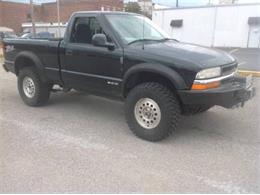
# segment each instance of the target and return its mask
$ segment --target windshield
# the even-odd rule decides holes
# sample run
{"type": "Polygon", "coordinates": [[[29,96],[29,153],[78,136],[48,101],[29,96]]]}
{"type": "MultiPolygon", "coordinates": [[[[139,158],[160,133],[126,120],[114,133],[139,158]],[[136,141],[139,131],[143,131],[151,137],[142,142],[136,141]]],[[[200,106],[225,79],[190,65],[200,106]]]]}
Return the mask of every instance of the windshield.
{"type": "Polygon", "coordinates": [[[4,38],[17,38],[17,36],[12,32],[6,32],[4,38]]]}
{"type": "Polygon", "coordinates": [[[137,15],[107,15],[106,17],[114,29],[119,35],[125,44],[129,44],[136,41],[141,40],[162,40],[170,37],[164,32],[149,19],[145,17],[137,15]]]}

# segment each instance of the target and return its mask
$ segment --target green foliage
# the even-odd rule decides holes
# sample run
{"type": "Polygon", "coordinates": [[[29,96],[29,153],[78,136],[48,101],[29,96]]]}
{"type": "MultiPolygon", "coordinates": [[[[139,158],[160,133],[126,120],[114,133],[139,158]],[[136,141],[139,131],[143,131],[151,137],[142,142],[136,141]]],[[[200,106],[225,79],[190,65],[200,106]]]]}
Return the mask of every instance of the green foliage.
{"type": "Polygon", "coordinates": [[[127,3],[127,4],[125,8],[126,13],[127,12],[131,12],[141,14],[142,13],[141,8],[137,2],[131,2],[127,3]]]}

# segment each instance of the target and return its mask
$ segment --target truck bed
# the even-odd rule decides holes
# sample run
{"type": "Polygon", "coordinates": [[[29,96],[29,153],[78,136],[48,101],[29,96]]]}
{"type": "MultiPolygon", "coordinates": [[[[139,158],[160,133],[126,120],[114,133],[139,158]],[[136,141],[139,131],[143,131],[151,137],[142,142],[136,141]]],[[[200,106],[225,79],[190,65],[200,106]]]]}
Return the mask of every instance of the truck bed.
{"type": "Polygon", "coordinates": [[[42,67],[41,67],[46,74],[48,78],[48,80],[52,81],[57,82],[59,83],[61,80],[60,76],[59,51],[59,46],[62,40],[63,39],[52,39],[48,40],[40,39],[6,39],[4,40],[5,48],[5,63],[8,64],[13,64],[14,65],[16,60],[19,56],[20,55],[27,55],[32,56],[35,60],[39,59],[40,62],[42,67]]]}

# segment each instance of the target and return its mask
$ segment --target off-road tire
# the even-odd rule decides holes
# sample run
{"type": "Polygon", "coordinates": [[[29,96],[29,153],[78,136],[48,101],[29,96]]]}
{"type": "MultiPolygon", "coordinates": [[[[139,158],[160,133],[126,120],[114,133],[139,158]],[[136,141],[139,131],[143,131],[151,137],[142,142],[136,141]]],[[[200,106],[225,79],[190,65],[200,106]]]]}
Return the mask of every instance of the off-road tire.
{"type": "Polygon", "coordinates": [[[154,142],[162,140],[171,135],[174,130],[176,130],[180,117],[181,113],[180,104],[175,94],[169,89],[165,86],[161,84],[154,82],[146,82],[148,83],[143,83],[139,85],[132,89],[128,95],[126,100],[125,109],[126,119],[130,129],[134,134],[140,138],[145,140],[154,142]],[[161,116],[159,124],[155,128],[147,129],[141,126],[138,122],[135,116],[135,108],[138,101],[143,98],[149,98],[156,102],[160,109],[161,116]]]}
{"type": "Polygon", "coordinates": [[[192,115],[193,115],[205,112],[212,108],[212,106],[204,105],[192,105],[188,106],[187,105],[183,106],[182,114],[187,116],[192,115]]]}
{"type": "Polygon", "coordinates": [[[50,93],[52,86],[51,84],[42,82],[39,75],[34,67],[27,67],[20,70],[18,76],[18,90],[21,97],[24,103],[30,106],[34,107],[41,106],[47,103],[49,99],[50,93]],[[31,78],[34,84],[35,88],[35,92],[33,96],[29,98],[25,93],[24,89],[23,88],[23,81],[25,77],[27,77],[31,78]]]}

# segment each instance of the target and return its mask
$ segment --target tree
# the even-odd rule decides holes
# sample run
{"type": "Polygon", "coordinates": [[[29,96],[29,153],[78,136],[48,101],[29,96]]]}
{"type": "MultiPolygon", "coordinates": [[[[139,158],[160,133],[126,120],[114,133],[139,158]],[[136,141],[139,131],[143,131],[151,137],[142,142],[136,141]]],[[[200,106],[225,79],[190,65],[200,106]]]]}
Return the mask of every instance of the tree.
{"type": "Polygon", "coordinates": [[[126,13],[127,12],[131,12],[141,14],[142,13],[141,8],[137,2],[128,2],[125,8],[126,13]]]}

